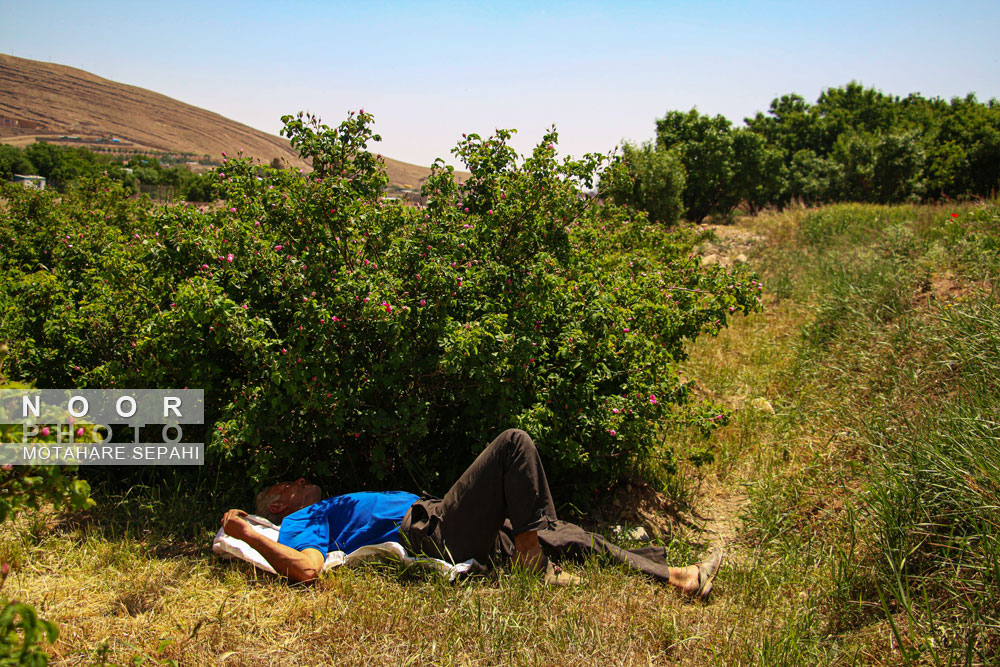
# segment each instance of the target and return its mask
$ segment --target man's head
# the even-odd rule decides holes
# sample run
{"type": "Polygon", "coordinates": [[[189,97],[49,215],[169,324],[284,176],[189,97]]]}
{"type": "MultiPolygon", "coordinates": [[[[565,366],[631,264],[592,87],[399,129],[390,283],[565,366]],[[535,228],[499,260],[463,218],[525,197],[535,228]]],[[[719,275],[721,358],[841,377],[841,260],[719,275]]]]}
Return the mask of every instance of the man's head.
{"type": "Polygon", "coordinates": [[[301,478],[293,482],[282,482],[264,489],[257,494],[255,501],[255,513],[271,521],[276,524],[280,524],[283,518],[293,512],[320,501],[322,497],[322,492],[319,486],[307,483],[305,479],[301,478]]]}

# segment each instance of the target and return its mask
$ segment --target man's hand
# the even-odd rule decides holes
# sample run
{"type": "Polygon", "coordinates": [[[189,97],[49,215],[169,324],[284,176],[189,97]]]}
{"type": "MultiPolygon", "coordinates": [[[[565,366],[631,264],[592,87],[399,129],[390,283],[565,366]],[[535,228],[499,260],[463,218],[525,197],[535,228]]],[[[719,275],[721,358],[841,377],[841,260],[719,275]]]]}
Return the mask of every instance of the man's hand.
{"type": "Polygon", "coordinates": [[[230,536],[247,542],[247,536],[253,534],[254,532],[250,525],[243,517],[248,516],[245,511],[237,509],[231,509],[225,513],[222,519],[222,525],[225,533],[230,536]]]}

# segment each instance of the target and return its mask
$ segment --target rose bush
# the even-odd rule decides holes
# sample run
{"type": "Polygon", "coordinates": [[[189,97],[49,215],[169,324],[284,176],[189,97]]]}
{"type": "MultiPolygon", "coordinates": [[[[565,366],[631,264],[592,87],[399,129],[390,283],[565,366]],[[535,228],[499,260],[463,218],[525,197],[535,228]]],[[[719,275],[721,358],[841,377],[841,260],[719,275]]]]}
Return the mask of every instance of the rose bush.
{"type": "Polygon", "coordinates": [[[686,342],[724,327],[729,316],[758,309],[760,284],[742,268],[703,267],[691,250],[698,236],[691,230],[668,231],[638,215],[586,195],[608,162],[600,155],[558,160],[554,129],[521,161],[508,143],[513,131],[464,136],[454,152],[472,175],[463,182],[439,159],[423,187],[426,206],[410,207],[382,198],[386,180],[380,158],[369,152],[372,116],[360,111],[333,129],[308,116],[285,117],[285,133],[316,168],[312,173],[272,169],[241,157],[230,159],[216,173],[223,205],[212,209],[129,201],[107,182],[94,182],[56,201],[47,194],[7,187],[0,244],[4,317],[0,335],[11,340],[14,371],[45,386],[196,387],[205,389],[209,465],[228,465],[253,481],[312,470],[333,491],[393,486],[442,492],[488,440],[510,425],[529,431],[541,450],[558,498],[577,499],[622,478],[659,446],[656,425],[668,419],[712,426],[719,411],[688,405],[688,388],[676,375],[686,342]]]}

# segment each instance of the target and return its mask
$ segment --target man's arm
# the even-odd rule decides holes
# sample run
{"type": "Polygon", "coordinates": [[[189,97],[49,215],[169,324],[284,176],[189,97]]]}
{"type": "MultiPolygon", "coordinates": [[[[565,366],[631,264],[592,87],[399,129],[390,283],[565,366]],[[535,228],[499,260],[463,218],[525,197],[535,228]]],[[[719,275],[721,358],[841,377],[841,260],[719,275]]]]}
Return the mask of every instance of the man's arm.
{"type": "Polygon", "coordinates": [[[222,523],[225,533],[247,543],[263,556],[276,572],[283,575],[296,582],[311,582],[320,576],[325,560],[323,554],[317,549],[308,548],[301,551],[279,543],[264,536],[254,530],[242,517],[247,513],[236,509],[227,511],[223,518],[222,523]]]}

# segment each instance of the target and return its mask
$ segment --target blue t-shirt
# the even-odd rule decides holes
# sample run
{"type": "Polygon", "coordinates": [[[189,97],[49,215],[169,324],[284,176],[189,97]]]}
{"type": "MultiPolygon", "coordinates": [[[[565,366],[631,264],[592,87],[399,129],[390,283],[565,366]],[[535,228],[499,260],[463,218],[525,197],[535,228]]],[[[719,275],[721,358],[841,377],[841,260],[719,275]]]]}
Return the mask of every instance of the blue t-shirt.
{"type": "Polygon", "coordinates": [[[400,541],[399,526],[408,509],[419,497],[410,493],[399,491],[383,492],[360,492],[343,495],[320,501],[288,515],[280,524],[278,543],[300,550],[311,548],[321,551],[325,557],[329,551],[340,550],[349,553],[361,547],[388,541],[400,541]]]}

